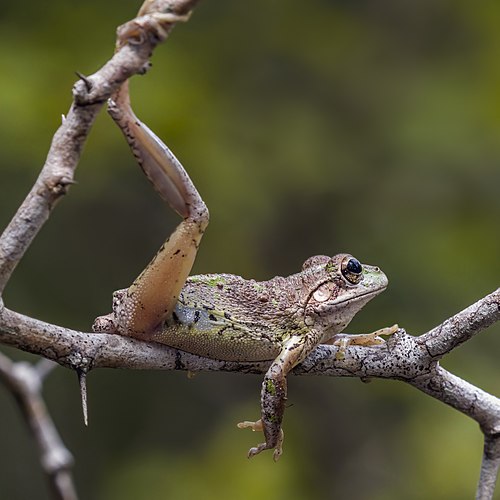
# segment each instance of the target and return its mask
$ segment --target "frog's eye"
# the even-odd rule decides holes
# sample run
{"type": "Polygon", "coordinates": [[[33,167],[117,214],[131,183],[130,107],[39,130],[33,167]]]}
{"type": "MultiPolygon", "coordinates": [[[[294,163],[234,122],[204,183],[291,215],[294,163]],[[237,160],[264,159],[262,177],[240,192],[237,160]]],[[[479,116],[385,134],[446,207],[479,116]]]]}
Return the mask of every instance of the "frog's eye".
{"type": "Polygon", "coordinates": [[[341,271],[343,276],[349,283],[353,284],[357,284],[361,281],[363,269],[361,264],[358,260],[350,256],[345,258],[342,262],[341,267],[341,271]]]}

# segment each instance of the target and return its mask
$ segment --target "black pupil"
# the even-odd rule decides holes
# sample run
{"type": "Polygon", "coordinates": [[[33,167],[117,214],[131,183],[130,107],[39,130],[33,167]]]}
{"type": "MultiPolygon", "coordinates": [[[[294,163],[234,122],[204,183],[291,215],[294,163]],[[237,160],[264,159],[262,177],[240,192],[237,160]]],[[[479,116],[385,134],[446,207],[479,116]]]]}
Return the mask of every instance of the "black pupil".
{"type": "Polygon", "coordinates": [[[355,258],[351,258],[348,262],[346,268],[348,271],[354,274],[361,274],[362,272],[362,266],[360,262],[356,259],[355,258]]]}

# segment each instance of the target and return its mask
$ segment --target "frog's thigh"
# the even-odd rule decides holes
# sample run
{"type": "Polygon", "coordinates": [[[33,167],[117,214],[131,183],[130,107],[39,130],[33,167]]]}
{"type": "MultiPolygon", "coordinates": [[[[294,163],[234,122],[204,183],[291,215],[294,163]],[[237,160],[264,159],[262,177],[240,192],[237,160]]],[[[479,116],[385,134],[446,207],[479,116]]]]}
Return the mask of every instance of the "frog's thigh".
{"type": "Polygon", "coordinates": [[[180,223],[169,239],[165,242],[156,255],[127,291],[128,312],[127,329],[136,336],[149,332],[156,327],[170,315],[174,308],[181,290],[190,272],[195,259],[199,243],[203,234],[203,226],[200,222],[188,219],[180,223]]]}

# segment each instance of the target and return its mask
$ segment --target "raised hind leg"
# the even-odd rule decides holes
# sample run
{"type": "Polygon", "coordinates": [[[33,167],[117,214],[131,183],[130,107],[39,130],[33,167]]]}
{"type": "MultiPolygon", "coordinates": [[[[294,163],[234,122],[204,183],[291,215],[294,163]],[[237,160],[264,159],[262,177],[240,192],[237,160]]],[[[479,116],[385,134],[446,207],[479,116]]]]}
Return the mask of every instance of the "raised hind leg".
{"type": "Polygon", "coordinates": [[[152,260],[128,289],[115,292],[113,300],[113,312],[105,316],[98,317],[93,324],[93,330],[117,333],[138,338],[145,338],[171,315],[178,299],[179,294],[192,268],[200,241],[209,219],[209,214],[207,208],[184,168],[164,143],[145,125],[136,117],[130,105],[128,85],[126,82],[109,102],[109,113],[122,131],[139,165],[160,195],[183,219],[152,260]]]}

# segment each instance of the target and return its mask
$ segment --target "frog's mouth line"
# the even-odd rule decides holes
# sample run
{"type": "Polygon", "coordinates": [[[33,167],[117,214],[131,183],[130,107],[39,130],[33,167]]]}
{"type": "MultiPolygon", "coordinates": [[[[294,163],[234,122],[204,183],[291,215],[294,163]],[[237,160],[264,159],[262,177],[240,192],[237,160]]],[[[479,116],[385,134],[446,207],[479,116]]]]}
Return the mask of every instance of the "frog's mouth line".
{"type": "Polygon", "coordinates": [[[333,305],[337,305],[346,304],[352,303],[364,298],[369,298],[382,292],[387,288],[387,285],[386,285],[379,288],[365,292],[364,294],[354,296],[354,297],[344,299],[338,302],[333,302],[333,305]]]}

